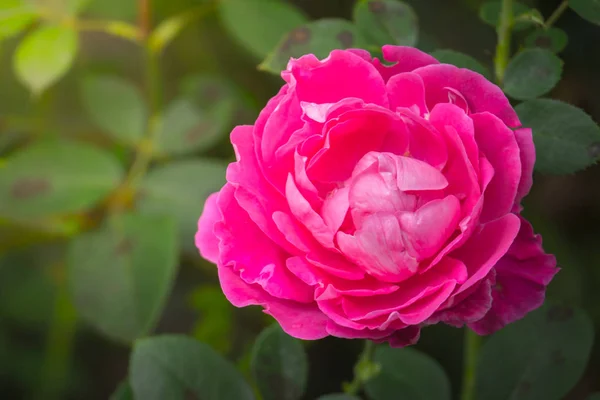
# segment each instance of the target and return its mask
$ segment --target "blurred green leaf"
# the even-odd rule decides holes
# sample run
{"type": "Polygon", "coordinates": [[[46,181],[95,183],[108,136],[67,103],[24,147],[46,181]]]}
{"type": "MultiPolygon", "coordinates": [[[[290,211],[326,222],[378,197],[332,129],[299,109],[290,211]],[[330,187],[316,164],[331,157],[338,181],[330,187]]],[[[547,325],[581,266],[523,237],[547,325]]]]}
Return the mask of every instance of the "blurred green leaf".
{"type": "Polygon", "coordinates": [[[109,400],[134,400],[133,392],[129,382],[128,380],[123,380],[119,385],[115,391],[111,396],[109,400]]]}
{"type": "MultiPolygon", "coordinates": [[[[489,1],[482,4],[479,13],[480,18],[486,23],[495,27],[499,24],[502,7],[502,1],[495,0],[497,1],[489,1]]],[[[515,17],[532,11],[529,7],[519,2],[513,1],[513,14],[515,17]]],[[[515,23],[513,30],[517,31],[527,29],[532,23],[528,21],[522,21],[515,23]]]]}
{"type": "Polygon", "coordinates": [[[545,99],[537,99],[521,103],[515,108],[524,127],[532,127],[537,156],[535,167],[537,171],[549,174],[569,174],[585,168],[595,163],[600,155],[600,129],[594,121],[582,110],[569,104],[557,100],[545,99]]]}
{"type": "Polygon", "coordinates": [[[359,400],[361,399],[355,396],[342,393],[337,393],[335,394],[328,394],[320,397],[316,400],[359,400]]]}
{"type": "Polygon", "coordinates": [[[43,26],[28,34],[15,50],[13,65],[18,78],[34,95],[38,96],[68,72],[75,58],[78,48],[78,33],[73,29],[62,26],[43,26]]]}
{"type": "Polygon", "coordinates": [[[545,94],[552,90],[560,80],[562,72],[562,66],[563,62],[551,51],[539,48],[526,49],[517,54],[509,63],[506,69],[504,79],[503,90],[510,96],[519,100],[526,100],[536,98],[545,94]]]}
{"type": "Polygon", "coordinates": [[[425,400],[450,400],[451,396],[450,383],[448,378],[438,362],[429,356],[412,348],[392,348],[385,346],[378,346],[375,351],[373,361],[381,366],[380,373],[368,381],[365,386],[366,393],[373,400],[395,400],[403,398],[425,400]]]}
{"type": "Polygon", "coordinates": [[[302,344],[296,339],[286,334],[276,323],[261,332],[254,345],[251,364],[254,379],[264,400],[299,400],[303,395],[306,388],[308,373],[308,360],[302,344]]]}
{"type": "Polygon", "coordinates": [[[322,19],[311,22],[295,29],[288,33],[280,42],[277,46],[259,66],[259,69],[277,74],[286,68],[288,62],[291,57],[299,57],[305,54],[311,53],[321,59],[327,57],[331,51],[335,49],[356,48],[364,48],[368,47],[368,43],[363,37],[357,27],[347,20],[331,18],[333,19],[322,19]]]}
{"type": "Polygon", "coordinates": [[[119,77],[106,75],[91,75],[82,80],[81,89],[83,104],[88,114],[96,125],[118,140],[131,145],[136,143],[143,137],[148,117],[148,111],[140,92],[129,82],[119,77]]]}
{"type": "Polygon", "coordinates": [[[408,46],[415,46],[418,40],[418,19],[416,14],[410,5],[396,0],[359,0],[355,5],[353,13],[354,21],[365,37],[378,47],[389,44],[408,46]]]}
{"type": "Polygon", "coordinates": [[[485,77],[489,79],[491,75],[490,71],[477,60],[469,55],[452,50],[443,49],[439,49],[432,52],[430,54],[442,63],[451,64],[456,66],[460,68],[466,68],[479,73],[485,77]]]}
{"type": "Polygon", "coordinates": [[[30,3],[24,0],[3,0],[0,4],[0,40],[11,37],[18,34],[24,30],[38,18],[35,10],[30,3]]]}
{"type": "Polygon", "coordinates": [[[192,398],[200,398],[204,400],[250,400],[254,399],[251,389],[231,363],[222,357],[205,344],[184,336],[176,335],[166,335],[138,340],[135,344],[130,363],[130,380],[135,399],[156,400],[192,398]]]}
{"type": "Polygon", "coordinates": [[[12,154],[0,170],[0,214],[10,219],[15,218],[31,219],[31,218],[76,212],[91,208],[108,195],[120,183],[123,173],[122,168],[110,153],[87,144],[71,142],[52,142],[35,143],[12,154]]]}
{"type": "Polygon", "coordinates": [[[131,21],[135,20],[138,11],[137,6],[137,2],[133,1],[113,0],[91,0],[90,4],[86,8],[86,13],[101,18],[112,20],[120,20],[131,21]]]}
{"type": "Polygon", "coordinates": [[[600,400],[600,392],[592,394],[585,400],[600,400]]]}
{"type": "Polygon", "coordinates": [[[222,22],[227,30],[236,40],[257,57],[263,58],[273,49],[284,34],[306,22],[307,18],[296,8],[279,0],[228,0],[218,2],[218,8],[222,22]]]}
{"type": "Polygon", "coordinates": [[[564,31],[558,28],[552,27],[546,30],[540,29],[529,34],[525,39],[525,45],[528,47],[537,47],[549,50],[555,53],[559,53],[564,50],[568,42],[568,36],[564,31]]]}
{"type": "Polygon", "coordinates": [[[585,370],[594,337],[593,326],[588,316],[582,311],[566,306],[546,305],[530,314],[524,319],[508,326],[491,337],[484,345],[481,352],[477,372],[476,390],[477,398],[489,400],[504,400],[508,399],[521,400],[561,400],[577,382],[585,370]]]}
{"type": "Polygon", "coordinates": [[[193,13],[183,13],[171,17],[159,23],[159,24],[151,33],[148,39],[150,48],[157,53],[163,50],[186,26],[193,17],[193,13]]]}
{"type": "Polygon", "coordinates": [[[190,99],[180,98],[172,102],[167,108],[162,118],[161,125],[156,143],[156,148],[160,153],[179,155],[208,149],[226,134],[235,110],[235,104],[232,100],[219,102],[207,110],[201,110],[190,99]]]}
{"type": "Polygon", "coordinates": [[[81,317],[101,332],[113,339],[128,342],[145,335],[152,329],[160,316],[175,277],[178,261],[178,246],[175,225],[170,218],[130,214],[116,217],[99,230],[86,233],[72,240],[68,256],[68,274],[69,286],[77,309],[81,317]]]}
{"type": "Polygon", "coordinates": [[[568,4],[570,8],[583,18],[595,24],[600,25],[600,2],[597,0],[570,0],[568,4]]]}
{"type": "Polygon", "coordinates": [[[193,337],[200,341],[209,345],[221,354],[226,354],[230,350],[232,343],[231,333],[232,329],[233,317],[232,307],[223,294],[219,286],[203,286],[198,288],[192,293],[191,300],[192,307],[200,313],[200,315],[193,331],[193,337]]]}
{"type": "Polygon", "coordinates": [[[168,215],[172,217],[178,222],[181,240],[184,249],[195,251],[194,236],[197,229],[197,221],[202,211],[204,202],[210,194],[219,190],[224,185],[226,164],[222,162],[205,159],[190,159],[177,161],[152,169],[145,177],[141,183],[137,208],[140,212],[145,214],[168,215]]]}

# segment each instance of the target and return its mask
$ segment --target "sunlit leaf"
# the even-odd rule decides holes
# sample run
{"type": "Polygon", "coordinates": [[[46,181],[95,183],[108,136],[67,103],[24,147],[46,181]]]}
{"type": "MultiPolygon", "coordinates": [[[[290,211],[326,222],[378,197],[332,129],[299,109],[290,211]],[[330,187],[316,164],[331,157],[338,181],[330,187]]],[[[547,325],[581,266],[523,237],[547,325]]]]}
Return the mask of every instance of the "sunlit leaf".
{"type": "Polygon", "coordinates": [[[278,74],[285,69],[290,57],[299,57],[305,54],[313,54],[319,58],[324,58],[328,56],[331,51],[335,49],[358,48],[364,48],[368,47],[367,41],[354,25],[348,21],[341,19],[320,19],[297,28],[288,33],[280,42],[259,67],[260,69],[278,74]]]}
{"type": "Polygon", "coordinates": [[[552,27],[547,30],[541,29],[534,31],[525,38],[525,43],[527,47],[537,47],[549,50],[558,53],[564,50],[568,42],[568,36],[564,31],[558,28],[552,27]]]}
{"type": "Polygon", "coordinates": [[[600,155],[600,129],[594,121],[581,109],[560,101],[547,99],[536,99],[519,104],[516,109],[523,126],[532,128],[536,151],[536,170],[543,173],[554,174],[566,174],[575,172],[595,163],[600,155]]]}
{"type": "Polygon", "coordinates": [[[516,99],[523,100],[532,99],[544,95],[554,88],[560,80],[562,72],[562,62],[555,54],[550,51],[538,48],[523,50],[512,59],[508,65],[505,72],[503,90],[510,96],[516,99]]]}
{"type": "Polygon", "coordinates": [[[145,335],[151,331],[160,315],[176,273],[178,257],[178,243],[175,223],[169,217],[163,217],[131,214],[117,217],[110,220],[99,230],[89,232],[77,237],[71,242],[68,256],[69,284],[75,305],[82,318],[108,337],[121,341],[128,342],[145,335]]]}
{"type": "Polygon", "coordinates": [[[489,79],[491,75],[490,71],[477,60],[474,58],[466,54],[452,50],[440,49],[441,50],[436,50],[430,53],[435,58],[442,63],[451,64],[456,66],[460,68],[466,68],[479,73],[489,79]]]}
{"type": "Polygon", "coordinates": [[[225,175],[226,163],[205,159],[190,159],[177,161],[152,169],[145,177],[140,186],[140,196],[137,203],[138,210],[144,214],[163,215],[171,215],[178,223],[182,244],[185,249],[195,251],[194,242],[194,237],[197,227],[197,221],[202,211],[205,200],[210,194],[219,190],[225,182],[225,175]]]}
{"type": "Polygon", "coordinates": [[[27,35],[19,45],[14,55],[14,69],[19,80],[35,95],[39,95],[66,74],[74,61],[78,48],[78,35],[76,31],[70,28],[62,26],[42,26],[27,35]]]}
{"type": "Polygon", "coordinates": [[[136,341],[130,361],[130,380],[135,399],[155,400],[194,398],[205,400],[223,400],[227,399],[244,400],[254,400],[253,392],[240,374],[230,363],[205,344],[185,336],[173,335],[165,335],[136,341]]]}
{"type": "Polygon", "coordinates": [[[3,0],[0,4],[0,40],[11,37],[18,34],[24,30],[36,20],[37,16],[35,9],[32,4],[24,0],[3,0]]]}
{"type": "Polygon", "coordinates": [[[116,139],[127,144],[136,144],[144,134],[148,117],[148,110],[138,89],[129,82],[119,77],[106,75],[90,75],[83,80],[81,86],[81,95],[84,106],[88,114],[95,124],[116,139]]]}
{"type": "Polygon", "coordinates": [[[410,5],[396,0],[359,0],[356,4],[353,12],[354,20],[364,36],[377,46],[382,46],[387,44],[391,44],[407,46],[415,46],[418,39],[418,20],[416,14],[410,5]]]}
{"type": "Polygon", "coordinates": [[[578,15],[587,20],[595,24],[600,25],[600,2],[597,0],[570,0],[568,4],[570,8],[574,10],[578,15]]]}
{"type": "Polygon", "coordinates": [[[504,400],[508,399],[521,400],[561,400],[577,382],[582,375],[587,364],[594,337],[593,326],[588,316],[581,311],[567,306],[546,305],[525,318],[506,327],[498,332],[487,341],[481,350],[477,373],[476,390],[476,398],[491,400],[504,400]]]}
{"type": "Polygon", "coordinates": [[[295,7],[280,0],[228,0],[217,2],[218,8],[221,19],[226,29],[237,41],[257,57],[265,57],[275,46],[284,34],[306,22],[307,18],[295,7]]]}
{"type": "Polygon", "coordinates": [[[12,218],[25,218],[29,219],[42,216],[76,212],[91,208],[108,195],[120,183],[123,173],[122,168],[116,159],[108,152],[87,144],[71,142],[37,142],[14,153],[6,161],[4,167],[0,168],[0,214],[12,218]]]}
{"type": "Polygon", "coordinates": [[[299,400],[305,392],[308,373],[308,361],[302,345],[298,340],[287,335],[277,324],[273,324],[262,332],[257,339],[253,349],[251,365],[254,379],[264,400],[299,400]]]}
{"type": "Polygon", "coordinates": [[[376,349],[373,361],[380,365],[381,371],[367,382],[365,388],[370,399],[377,400],[417,399],[422,400],[451,400],[450,381],[438,362],[429,356],[412,348],[391,348],[387,346],[380,346],[376,349]]]}

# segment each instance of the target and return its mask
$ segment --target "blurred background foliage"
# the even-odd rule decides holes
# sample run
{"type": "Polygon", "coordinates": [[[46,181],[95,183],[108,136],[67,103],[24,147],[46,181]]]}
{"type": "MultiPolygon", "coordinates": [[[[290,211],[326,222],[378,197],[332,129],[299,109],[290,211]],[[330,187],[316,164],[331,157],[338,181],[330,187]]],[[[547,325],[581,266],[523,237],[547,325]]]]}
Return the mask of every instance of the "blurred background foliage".
{"type": "MultiPolygon", "coordinates": [[[[408,0],[400,27],[418,23],[419,30],[392,29],[382,34],[375,25],[363,40],[359,31],[349,38],[343,35],[353,17],[354,0],[224,0],[218,7],[213,0],[33,0],[25,3],[32,9],[17,18],[5,12],[21,0],[0,0],[0,204],[0,394],[6,399],[107,399],[128,373],[130,342],[149,333],[187,333],[234,361],[248,380],[251,376],[252,342],[272,320],[255,309],[234,309],[222,296],[214,267],[198,257],[192,240],[205,197],[223,184],[225,166],[235,157],[227,136],[234,125],[252,123],[263,105],[281,87],[281,78],[271,73],[284,67],[290,51],[302,52],[319,41],[321,48],[386,42],[388,32],[397,43],[417,46],[451,62],[470,62],[470,67],[490,75],[496,43],[494,12],[478,18],[483,0],[408,0]],[[310,20],[322,20],[285,38],[284,34],[310,20]],[[32,170],[45,172],[49,179],[29,179],[32,170]],[[466,60],[447,49],[470,54],[475,60],[466,60]],[[143,35],[146,47],[134,43],[143,35]],[[159,26],[155,35],[149,37],[150,28],[159,26]]],[[[549,287],[549,299],[582,307],[591,317],[600,333],[600,228],[600,167],[593,166],[575,175],[536,174],[534,189],[525,202],[525,215],[543,236],[545,250],[556,254],[562,270],[549,287]]],[[[600,29],[569,10],[554,25],[558,30],[539,39],[539,31],[515,29],[516,43],[545,46],[562,55],[562,79],[549,95],[577,106],[600,122],[600,51],[600,29]]],[[[349,379],[361,343],[335,339],[303,343],[308,353],[307,399],[339,390],[341,382],[349,379]]],[[[425,329],[418,347],[442,365],[455,396],[461,386],[462,330],[440,326],[425,329]]],[[[600,347],[596,345],[585,373],[567,399],[582,399],[600,388],[600,347]]],[[[560,4],[559,0],[521,1],[547,17],[560,4]]],[[[511,97],[530,98],[515,81],[511,97]]],[[[368,26],[370,16],[359,12],[354,16],[368,26]]],[[[553,171],[551,162],[543,170],[553,171]]]]}

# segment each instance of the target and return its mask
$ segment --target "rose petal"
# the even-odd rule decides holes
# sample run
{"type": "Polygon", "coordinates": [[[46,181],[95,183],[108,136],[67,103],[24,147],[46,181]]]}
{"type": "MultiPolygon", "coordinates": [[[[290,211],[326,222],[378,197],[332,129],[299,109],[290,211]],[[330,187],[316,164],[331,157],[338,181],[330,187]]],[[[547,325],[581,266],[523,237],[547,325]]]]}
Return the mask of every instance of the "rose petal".
{"type": "Polygon", "coordinates": [[[219,243],[214,231],[214,227],[217,222],[221,221],[223,217],[217,205],[217,198],[220,193],[212,193],[207,199],[205,203],[204,209],[198,221],[198,230],[195,236],[195,243],[202,257],[216,264],[219,256],[219,243]]]}

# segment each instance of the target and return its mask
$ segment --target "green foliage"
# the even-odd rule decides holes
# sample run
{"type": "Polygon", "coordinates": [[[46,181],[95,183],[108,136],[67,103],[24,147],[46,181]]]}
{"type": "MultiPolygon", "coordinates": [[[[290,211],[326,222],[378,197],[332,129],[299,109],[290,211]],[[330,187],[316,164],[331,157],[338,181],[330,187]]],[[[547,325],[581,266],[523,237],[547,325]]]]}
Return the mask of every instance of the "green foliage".
{"type": "Polygon", "coordinates": [[[371,400],[395,400],[401,398],[425,400],[451,400],[450,381],[439,364],[431,357],[412,348],[397,349],[386,346],[378,346],[375,352],[374,361],[381,366],[381,372],[366,383],[365,390],[371,400]]]}
{"type": "Polygon", "coordinates": [[[537,156],[535,168],[539,172],[551,174],[565,174],[572,173],[585,168],[596,162],[600,154],[600,129],[594,121],[581,109],[557,100],[543,99],[536,99],[519,104],[516,109],[523,126],[532,128],[534,140],[537,152],[537,156]]]}
{"type": "Polygon", "coordinates": [[[176,161],[154,169],[149,172],[141,183],[137,205],[140,212],[145,214],[160,215],[168,215],[177,221],[183,248],[194,251],[194,237],[197,227],[197,221],[202,211],[204,202],[210,194],[219,190],[225,183],[225,163],[208,159],[190,159],[176,161]]]}
{"type": "Polygon", "coordinates": [[[380,46],[391,44],[409,46],[415,46],[418,40],[418,21],[417,16],[412,8],[408,4],[395,0],[358,0],[354,8],[354,21],[363,34],[367,38],[374,44],[380,46]]]}
{"type": "Polygon", "coordinates": [[[290,57],[299,57],[305,54],[313,54],[319,58],[324,58],[328,56],[331,51],[335,49],[356,48],[364,48],[368,46],[367,42],[355,25],[348,21],[340,19],[322,19],[306,24],[288,33],[280,42],[259,67],[260,69],[278,74],[285,69],[290,57]]]}
{"type": "Polygon", "coordinates": [[[525,100],[536,98],[549,92],[560,80],[562,72],[562,61],[550,51],[539,48],[523,50],[511,60],[506,69],[503,88],[508,95],[516,99],[525,100]]]}
{"type": "MultiPolygon", "coordinates": [[[[492,26],[496,27],[500,20],[500,15],[502,7],[502,1],[497,0],[495,1],[484,2],[479,11],[479,17],[486,23],[492,26]]],[[[527,6],[514,0],[512,3],[513,10],[513,14],[515,17],[532,12],[532,10],[527,6]]],[[[516,31],[527,29],[531,25],[531,21],[520,21],[515,23],[513,29],[516,31]]]]}
{"type": "Polygon", "coordinates": [[[508,326],[494,335],[482,348],[477,373],[476,390],[477,398],[489,400],[511,399],[520,400],[561,400],[577,382],[583,373],[589,357],[594,335],[593,325],[587,316],[582,311],[565,306],[547,305],[532,313],[524,319],[508,326]]]}
{"type": "Polygon", "coordinates": [[[69,284],[77,310],[83,319],[107,336],[117,340],[128,342],[145,335],[151,331],[160,315],[169,293],[176,273],[178,244],[175,224],[170,218],[131,214],[114,217],[98,230],[86,233],[75,238],[70,245],[68,258],[69,284]]]}
{"type": "Polygon", "coordinates": [[[191,306],[200,313],[192,334],[194,338],[209,345],[214,349],[223,354],[230,351],[232,344],[232,339],[233,311],[231,305],[224,296],[219,286],[201,286],[192,293],[190,301],[191,306]]]}
{"type": "Polygon", "coordinates": [[[460,68],[466,68],[474,71],[479,73],[489,79],[491,78],[491,74],[489,70],[478,61],[474,58],[466,54],[458,52],[453,50],[444,49],[440,49],[432,52],[430,54],[442,63],[451,64],[456,66],[460,68]]]}
{"type": "Polygon", "coordinates": [[[19,45],[14,56],[14,69],[18,78],[34,95],[38,96],[68,72],[75,58],[79,46],[78,33],[71,28],[60,26],[43,26],[28,34],[19,45]]]}
{"type": "Polygon", "coordinates": [[[596,393],[595,393],[589,396],[586,400],[600,400],[600,392],[596,393]]]}
{"type": "Polygon", "coordinates": [[[121,382],[115,391],[111,396],[109,400],[134,400],[133,392],[130,385],[128,380],[123,380],[125,381],[121,382]]]}
{"type": "Polygon", "coordinates": [[[359,400],[361,399],[355,396],[342,393],[337,393],[339,394],[330,394],[319,397],[317,400],[359,400]]]}
{"type": "Polygon", "coordinates": [[[597,25],[600,25],[600,2],[597,0],[570,0],[568,4],[570,8],[583,18],[597,25]]]}
{"type": "Polygon", "coordinates": [[[0,4],[0,40],[11,37],[20,33],[35,21],[37,17],[35,10],[30,3],[24,0],[3,0],[0,4]]]}
{"type": "Polygon", "coordinates": [[[87,144],[62,141],[39,141],[16,152],[8,158],[4,167],[0,169],[0,215],[10,219],[27,219],[82,211],[91,208],[108,195],[120,182],[123,172],[116,159],[109,153],[87,144]]]}
{"type": "Polygon", "coordinates": [[[305,392],[308,373],[308,361],[302,345],[298,340],[291,337],[281,330],[278,324],[274,324],[263,331],[256,340],[253,350],[251,364],[253,375],[256,383],[264,400],[299,400],[305,392]]]}
{"type": "Polygon", "coordinates": [[[87,113],[95,124],[118,141],[132,145],[137,143],[142,137],[145,131],[148,117],[148,111],[139,91],[129,82],[119,77],[107,75],[89,75],[81,83],[81,97],[87,113]]]}
{"type": "Polygon", "coordinates": [[[130,382],[135,398],[147,400],[181,399],[187,396],[192,396],[206,400],[222,400],[226,399],[247,400],[255,399],[250,388],[236,369],[207,345],[184,336],[172,335],[165,335],[136,341],[130,361],[130,382]]]}
{"type": "Polygon", "coordinates": [[[558,28],[553,27],[548,29],[538,29],[528,35],[525,39],[525,45],[528,47],[537,47],[549,50],[559,54],[568,44],[568,36],[564,31],[558,28]]]}
{"type": "Polygon", "coordinates": [[[233,37],[249,51],[257,57],[261,58],[266,56],[283,36],[287,32],[307,22],[306,17],[294,7],[279,0],[229,0],[218,2],[219,14],[225,27],[233,37]]]}

